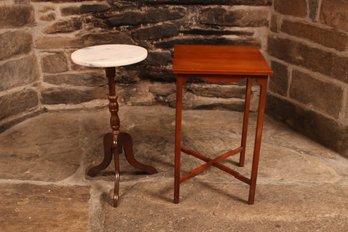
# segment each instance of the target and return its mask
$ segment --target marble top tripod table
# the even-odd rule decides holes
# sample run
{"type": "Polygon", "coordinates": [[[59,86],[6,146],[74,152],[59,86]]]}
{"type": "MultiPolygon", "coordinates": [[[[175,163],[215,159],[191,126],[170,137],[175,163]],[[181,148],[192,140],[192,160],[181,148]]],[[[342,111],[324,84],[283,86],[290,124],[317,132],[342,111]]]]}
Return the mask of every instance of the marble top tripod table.
{"type": "Polygon", "coordinates": [[[101,45],[83,48],[72,53],[71,57],[73,62],[80,65],[90,67],[96,67],[105,68],[106,76],[108,80],[109,93],[108,97],[109,101],[109,110],[111,114],[110,121],[112,131],[104,135],[103,143],[104,145],[104,159],[100,164],[90,169],[87,174],[92,177],[97,175],[98,172],[108,167],[112,160],[112,156],[114,157],[115,171],[115,179],[113,203],[114,207],[118,206],[119,192],[120,169],[119,166],[119,154],[124,151],[126,159],[132,166],[149,174],[157,173],[157,170],[151,166],[143,164],[137,161],[134,156],[132,146],[133,146],[131,137],[128,133],[120,132],[120,120],[118,114],[119,106],[117,100],[115,85],[115,67],[130,65],[143,61],[147,56],[147,50],[139,46],[120,44],[111,44],[107,45],[101,45]]]}

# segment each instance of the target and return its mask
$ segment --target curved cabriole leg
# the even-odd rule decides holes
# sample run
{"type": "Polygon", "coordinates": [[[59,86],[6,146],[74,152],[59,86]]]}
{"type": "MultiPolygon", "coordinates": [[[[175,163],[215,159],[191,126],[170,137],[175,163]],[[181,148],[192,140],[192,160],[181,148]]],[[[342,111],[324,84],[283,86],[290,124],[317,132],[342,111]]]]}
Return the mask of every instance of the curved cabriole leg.
{"type": "Polygon", "coordinates": [[[119,156],[119,150],[121,150],[117,147],[113,149],[114,158],[115,172],[114,192],[113,199],[113,207],[117,207],[118,205],[119,196],[119,192],[120,174],[119,156]]]}
{"type": "Polygon", "coordinates": [[[131,136],[127,133],[121,132],[118,136],[118,143],[122,146],[124,150],[125,156],[127,160],[132,166],[145,172],[149,174],[153,174],[158,172],[157,171],[154,167],[147,165],[141,163],[136,160],[134,156],[133,149],[133,144],[131,136]]]}
{"type": "Polygon", "coordinates": [[[112,160],[112,134],[110,133],[106,133],[108,134],[105,134],[103,139],[104,151],[104,158],[102,162],[98,165],[96,166],[91,168],[87,173],[89,176],[93,177],[97,175],[97,173],[103,170],[108,167],[112,160]]]}

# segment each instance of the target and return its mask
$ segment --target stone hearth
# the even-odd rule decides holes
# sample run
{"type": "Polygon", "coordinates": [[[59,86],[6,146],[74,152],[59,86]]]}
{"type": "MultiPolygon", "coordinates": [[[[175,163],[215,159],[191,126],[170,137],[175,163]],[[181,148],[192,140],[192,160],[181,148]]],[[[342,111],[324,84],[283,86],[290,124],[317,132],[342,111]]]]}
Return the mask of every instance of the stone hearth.
{"type": "MultiPolygon", "coordinates": [[[[156,231],[306,231],[345,231],[348,225],[348,177],[348,161],[337,154],[309,140],[269,118],[266,118],[255,206],[246,205],[248,186],[240,182],[216,169],[212,168],[182,185],[181,203],[177,205],[172,203],[173,192],[174,132],[174,110],[164,106],[144,107],[124,106],[120,112],[123,130],[131,133],[134,139],[136,158],[157,168],[159,173],[155,175],[141,175],[129,165],[121,154],[121,200],[118,208],[112,208],[110,198],[114,179],[112,166],[95,178],[85,176],[86,169],[102,159],[102,136],[109,128],[107,121],[108,117],[108,110],[45,113],[21,123],[13,127],[0,135],[0,231],[12,231],[156,231]]],[[[184,144],[213,157],[232,147],[239,145],[242,117],[242,113],[225,111],[189,110],[184,112],[184,144]],[[200,124],[192,123],[200,120],[200,124]]],[[[235,164],[239,157],[233,157],[224,163],[246,174],[249,173],[254,134],[250,133],[248,139],[247,160],[245,169],[237,168],[235,164]]],[[[202,163],[184,155],[183,160],[183,172],[202,163]]],[[[250,132],[254,131],[256,115],[251,114],[250,132]]]]}

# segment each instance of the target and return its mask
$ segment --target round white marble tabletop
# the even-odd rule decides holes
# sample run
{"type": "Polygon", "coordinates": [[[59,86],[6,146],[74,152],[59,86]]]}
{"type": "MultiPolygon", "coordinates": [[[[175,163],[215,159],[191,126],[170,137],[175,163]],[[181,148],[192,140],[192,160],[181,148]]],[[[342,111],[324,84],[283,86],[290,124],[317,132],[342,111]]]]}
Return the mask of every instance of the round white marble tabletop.
{"type": "Polygon", "coordinates": [[[121,44],[106,44],[104,45],[100,45],[83,48],[76,51],[71,54],[71,58],[74,63],[84,66],[93,67],[116,67],[129,65],[137,63],[146,59],[148,53],[145,48],[133,45],[121,44]]]}

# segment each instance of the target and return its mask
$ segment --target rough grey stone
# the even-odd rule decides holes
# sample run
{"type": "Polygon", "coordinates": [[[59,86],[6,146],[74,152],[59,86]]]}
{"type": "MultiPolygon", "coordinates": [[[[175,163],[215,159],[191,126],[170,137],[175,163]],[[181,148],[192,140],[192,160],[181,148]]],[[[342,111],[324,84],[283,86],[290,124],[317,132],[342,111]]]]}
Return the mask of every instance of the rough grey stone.
{"type": "MultiPolygon", "coordinates": [[[[85,180],[84,172],[91,165],[99,163],[102,158],[102,135],[110,130],[108,109],[85,111],[46,113],[17,125],[4,133],[0,134],[0,178],[4,178],[0,187],[1,209],[0,227],[9,231],[18,230],[33,230],[102,231],[128,230],[135,231],[153,230],[160,231],[192,231],[192,229],[218,231],[295,231],[327,230],[345,231],[347,226],[347,169],[348,161],[337,154],[315,143],[267,117],[265,121],[255,205],[251,206],[247,204],[248,186],[212,167],[205,172],[186,182],[181,187],[181,201],[179,205],[173,204],[173,169],[175,110],[164,106],[142,107],[129,107],[124,105],[120,107],[121,128],[133,136],[135,156],[140,161],[156,167],[159,173],[155,175],[141,175],[127,163],[122,153],[120,157],[121,164],[120,203],[117,209],[110,207],[110,193],[114,178],[112,165],[96,177],[85,180]],[[44,180],[40,182],[30,181],[30,184],[18,183],[18,180],[44,180]],[[80,182],[92,188],[75,186],[80,182]],[[42,226],[36,226],[43,221],[48,221],[42,226]],[[6,178],[11,172],[13,180],[6,178]],[[17,156],[7,156],[8,152],[17,156]]],[[[183,112],[183,144],[212,158],[232,148],[240,146],[240,137],[243,113],[228,111],[189,110],[183,112]]],[[[252,151],[256,119],[256,114],[250,113],[250,119],[246,161],[246,168],[236,167],[238,155],[222,162],[249,177],[252,160],[252,151]]],[[[182,170],[184,174],[202,163],[189,156],[182,155],[182,170]]]]}
{"type": "Polygon", "coordinates": [[[129,34],[125,32],[102,32],[98,31],[100,32],[91,33],[83,35],[82,35],[80,40],[83,45],[86,46],[115,43],[121,43],[132,44],[133,42],[129,34]]]}
{"type": "MultiPolygon", "coordinates": [[[[80,2],[80,0],[30,0],[33,2],[46,2],[61,3],[69,3],[69,2],[71,3],[76,2],[80,2]]],[[[103,1],[105,0],[93,0],[97,2],[103,1]]]]}
{"type": "Polygon", "coordinates": [[[345,51],[348,47],[348,35],[345,33],[330,29],[325,29],[315,26],[298,22],[293,22],[286,20],[284,20],[281,27],[282,31],[291,35],[307,39],[325,46],[331,48],[341,51],[345,51]]]}
{"type": "Polygon", "coordinates": [[[37,109],[27,112],[22,112],[22,113],[17,115],[10,120],[9,119],[5,119],[2,121],[0,121],[0,133],[1,133],[22,122],[26,120],[39,115],[44,112],[44,109],[37,108],[37,109]]]}
{"type": "Polygon", "coordinates": [[[21,54],[25,54],[31,51],[33,40],[31,35],[25,32],[19,31],[14,31],[12,32],[6,32],[2,34],[0,34],[0,60],[2,60],[8,58],[12,56],[21,54]]]}
{"type": "Polygon", "coordinates": [[[282,64],[275,61],[272,61],[271,65],[272,67],[273,73],[270,79],[269,86],[269,88],[271,91],[284,96],[287,96],[287,94],[289,83],[288,70],[287,66],[282,64]]]}
{"type": "MultiPolygon", "coordinates": [[[[184,105],[185,109],[195,108],[196,109],[225,109],[241,111],[244,109],[244,87],[236,85],[225,85],[221,86],[212,84],[185,84],[184,89],[185,93],[184,98],[185,96],[184,105]]],[[[149,105],[159,105],[157,104],[168,105],[174,108],[176,103],[175,84],[173,83],[165,83],[157,82],[141,81],[134,84],[126,84],[118,85],[118,94],[121,101],[128,105],[140,106],[149,105]]],[[[257,110],[258,99],[257,90],[253,90],[253,94],[251,106],[251,111],[257,110]]]]}
{"type": "Polygon", "coordinates": [[[253,32],[249,31],[237,31],[224,29],[224,30],[215,29],[197,28],[190,28],[188,29],[180,30],[180,33],[182,33],[185,35],[227,35],[246,36],[252,36],[253,34],[253,32]]]}
{"type": "Polygon", "coordinates": [[[56,10],[55,9],[54,7],[50,6],[42,6],[41,8],[40,6],[39,12],[42,13],[46,13],[52,11],[56,10]]]}
{"type": "Polygon", "coordinates": [[[309,69],[313,71],[322,73],[344,82],[348,83],[348,58],[343,56],[339,56],[334,53],[325,51],[318,48],[311,47],[299,42],[283,38],[272,36],[270,36],[269,39],[268,51],[270,55],[283,60],[289,63],[301,66],[309,69]]]}
{"type": "Polygon", "coordinates": [[[271,5],[273,1],[269,0],[137,0],[140,1],[144,2],[147,4],[164,4],[185,5],[195,5],[193,4],[200,5],[254,5],[258,6],[267,5],[271,5]]]}
{"type": "Polygon", "coordinates": [[[160,22],[163,21],[174,20],[183,18],[185,15],[185,9],[180,7],[170,8],[159,8],[155,7],[157,8],[150,8],[145,14],[145,22],[154,23],[160,22]]]}
{"type": "MultiPolygon", "coordinates": [[[[339,56],[333,55],[332,60],[332,72],[330,76],[346,83],[348,83],[348,57],[344,56],[339,56]]],[[[330,63],[330,60],[329,61],[330,63]]]]}
{"type": "Polygon", "coordinates": [[[77,6],[69,6],[65,7],[62,7],[61,10],[61,14],[64,16],[74,15],[82,13],[81,12],[81,8],[77,6]]]}
{"type": "Polygon", "coordinates": [[[275,0],[274,3],[274,9],[280,13],[282,14],[295,16],[300,17],[305,17],[307,14],[307,4],[306,0],[295,0],[291,1],[285,0],[275,0]]]}
{"type": "Polygon", "coordinates": [[[1,184],[0,193],[0,214],[2,215],[0,219],[0,227],[2,231],[55,231],[59,230],[70,231],[87,231],[89,219],[88,216],[89,208],[88,203],[90,196],[89,191],[89,187],[73,186],[64,186],[47,185],[43,186],[30,184],[1,184]]]}
{"type": "Polygon", "coordinates": [[[159,84],[155,84],[149,87],[149,91],[157,96],[167,96],[176,93],[176,87],[174,83],[161,83],[159,84]]]}
{"type": "Polygon", "coordinates": [[[171,202],[172,194],[172,183],[168,182],[158,185],[151,183],[141,183],[128,187],[120,208],[123,214],[119,214],[107,204],[103,205],[105,213],[104,231],[126,230],[137,231],[151,230],[162,231],[257,231],[292,231],[300,229],[305,231],[320,230],[328,230],[332,229],[343,232],[347,225],[345,213],[335,217],[328,216],[335,211],[331,205],[322,206],[322,201],[327,201],[339,208],[347,204],[346,187],[332,189],[332,185],[327,185],[311,187],[303,186],[294,186],[288,187],[273,185],[263,185],[258,187],[259,203],[251,207],[246,204],[244,199],[247,192],[246,186],[237,184],[220,184],[201,181],[197,182],[184,184],[181,188],[183,198],[178,207],[171,202]],[[144,217],[142,213],[134,214],[133,208],[137,207],[140,212],[148,211],[148,216],[144,217]],[[337,192],[340,197],[332,198],[332,194],[337,192]],[[115,216],[119,218],[116,223],[114,220],[115,216]],[[308,199],[310,195],[314,196],[308,199]]]}
{"type": "MultiPolygon", "coordinates": [[[[107,109],[100,110],[56,113],[45,114],[21,124],[2,136],[1,154],[6,154],[7,149],[11,150],[17,156],[5,156],[0,164],[5,164],[9,159],[18,158],[18,169],[8,170],[9,167],[1,168],[2,174],[7,176],[11,174],[17,178],[27,178],[39,180],[61,180],[74,171],[82,154],[87,154],[86,164],[90,165],[98,163],[102,158],[102,135],[109,131],[109,113],[107,109]],[[46,132],[57,139],[47,144],[46,132]],[[34,149],[33,153],[38,155],[27,156],[23,149],[34,149]],[[38,162],[37,158],[46,165],[36,166],[30,162],[38,162]],[[10,148],[15,142],[22,145],[14,148],[10,148]],[[18,171],[30,169],[27,173],[18,171]],[[51,157],[55,158],[53,162],[51,157]]],[[[275,122],[266,118],[262,156],[263,165],[260,166],[260,180],[279,181],[311,183],[335,183],[339,178],[336,172],[323,159],[330,151],[298,135],[294,132],[275,122]],[[308,169],[306,173],[301,172],[304,168],[308,169]],[[291,160],[292,164],[283,165],[291,160]]],[[[158,168],[161,172],[156,176],[150,177],[154,180],[163,175],[171,178],[172,164],[172,157],[174,146],[174,130],[175,110],[164,106],[146,107],[137,107],[121,106],[119,112],[121,120],[121,129],[133,135],[135,154],[137,158],[158,168]]],[[[183,112],[184,126],[184,144],[209,156],[213,156],[239,145],[243,115],[237,112],[229,111],[222,111],[191,110],[183,112]]],[[[252,113],[250,119],[248,143],[246,168],[237,170],[248,174],[251,163],[252,146],[255,128],[256,115],[252,113]]],[[[127,165],[123,155],[121,154],[122,180],[131,180],[144,178],[132,174],[136,169],[127,165]]],[[[230,175],[223,175],[217,170],[213,169],[201,176],[208,180],[234,181],[230,175]]],[[[183,155],[183,166],[185,170],[199,163],[183,155]]],[[[113,168],[112,164],[109,169],[101,174],[101,179],[113,180],[113,176],[108,175],[113,168]]],[[[230,162],[234,162],[239,157],[234,157],[230,162]]]]}
{"type": "Polygon", "coordinates": [[[106,94],[106,92],[105,88],[86,88],[82,89],[78,88],[74,88],[70,87],[71,88],[56,87],[58,88],[51,88],[43,89],[41,93],[42,97],[42,103],[47,104],[76,104],[86,102],[97,99],[104,98],[105,98],[106,94]]]}
{"type": "Polygon", "coordinates": [[[136,68],[122,67],[118,67],[116,70],[116,75],[115,79],[117,84],[130,84],[137,83],[140,81],[139,72],[141,72],[141,70],[139,70],[136,68]]]}
{"type": "Polygon", "coordinates": [[[142,22],[147,23],[143,21],[146,19],[144,19],[145,17],[142,13],[138,12],[126,12],[124,13],[120,13],[116,15],[114,15],[110,18],[108,20],[110,26],[132,25],[138,25],[142,23],[142,22]]]}
{"type": "Polygon", "coordinates": [[[270,30],[273,32],[278,32],[278,16],[275,14],[273,14],[271,18],[270,26],[270,30]]]}
{"type": "Polygon", "coordinates": [[[205,97],[226,98],[239,98],[244,99],[245,93],[245,88],[237,85],[228,85],[208,84],[189,84],[185,86],[186,90],[196,95],[205,97]]]}
{"type": "Polygon", "coordinates": [[[48,14],[40,16],[40,20],[45,21],[54,21],[56,18],[56,14],[54,13],[48,13],[48,14]]]}
{"type": "Polygon", "coordinates": [[[166,65],[171,64],[173,59],[171,53],[167,51],[155,52],[153,52],[149,51],[148,56],[145,61],[146,64],[155,66],[160,65],[166,65]]]}
{"type": "Polygon", "coordinates": [[[300,102],[305,104],[316,108],[335,118],[338,118],[340,113],[343,106],[343,88],[338,85],[325,82],[316,79],[312,77],[312,76],[296,70],[294,70],[292,74],[292,79],[290,87],[290,97],[300,102]]]}
{"type": "Polygon", "coordinates": [[[66,73],[62,74],[46,75],[44,77],[44,81],[51,84],[60,85],[64,85],[83,86],[94,87],[106,85],[106,80],[104,76],[104,74],[93,72],[89,72],[85,73],[66,73]]]}
{"type": "Polygon", "coordinates": [[[71,48],[77,48],[81,47],[81,41],[77,38],[65,37],[61,36],[57,36],[51,37],[53,36],[48,36],[46,37],[39,37],[39,38],[35,40],[34,44],[36,49],[52,49],[71,48]]]}
{"type": "Polygon", "coordinates": [[[43,57],[41,61],[41,63],[42,69],[44,73],[58,73],[67,71],[68,69],[67,59],[65,54],[63,53],[65,52],[57,52],[59,53],[54,53],[43,57]]]}
{"type": "Polygon", "coordinates": [[[165,8],[149,8],[145,13],[137,11],[128,11],[123,13],[115,14],[111,17],[108,20],[110,26],[133,25],[137,25],[149,23],[153,23],[165,21],[178,19],[183,17],[184,15],[181,8],[176,9],[176,8],[169,9],[165,8]]]}
{"type": "Polygon", "coordinates": [[[72,6],[62,7],[61,10],[62,15],[66,16],[71,15],[81,14],[94,13],[98,13],[103,12],[110,9],[111,8],[109,5],[105,4],[84,4],[80,6],[72,6]]]}
{"type": "Polygon", "coordinates": [[[30,4],[30,0],[14,0],[14,3],[19,4],[30,4]]]}
{"type": "Polygon", "coordinates": [[[319,0],[310,0],[308,1],[309,7],[309,17],[314,21],[316,21],[317,13],[318,15],[319,0]]]}
{"type": "Polygon", "coordinates": [[[84,14],[87,13],[97,13],[105,11],[111,8],[108,4],[84,4],[80,6],[80,13],[84,14]]]}
{"type": "MultiPolygon", "coordinates": [[[[196,95],[190,92],[184,92],[183,99],[183,108],[186,109],[226,109],[234,111],[243,111],[244,107],[244,100],[242,100],[238,98],[223,98],[211,97],[207,97],[196,95]]],[[[164,98],[164,101],[170,105],[168,106],[175,108],[176,104],[176,94],[172,94],[164,98]]]]}
{"type": "Polygon", "coordinates": [[[257,41],[256,41],[252,38],[243,38],[245,39],[236,38],[238,39],[219,37],[179,37],[177,38],[173,38],[155,43],[155,46],[159,48],[165,48],[163,49],[173,48],[175,44],[198,44],[217,45],[221,44],[226,45],[249,45],[260,46],[257,41]]]}
{"type": "Polygon", "coordinates": [[[336,28],[343,30],[348,31],[348,2],[343,0],[334,1],[328,0],[323,0],[321,5],[320,16],[320,21],[323,23],[336,28]]]}
{"type": "Polygon", "coordinates": [[[79,123],[79,115],[66,113],[62,117],[52,114],[42,114],[31,121],[29,120],[23,122],[17,126],[12,128],[10,132],[0,141],[1,147],[0,155],[1,163],[1,167],[0,178],[7,179],[34,180],[41,181],[60,181],[74,174],[79,167],[82,154],[84,148],[79,146],[84,138],[79,136],[80,132],[79,123]],[[51,116],[55,119],[50,120],[51,116]],[[14,163],[17,165],[8,165],[14,163]],[[54,140],[54,143],[49,142],[54,140]]]}
{"type": "Polygon", "coordinates": [[[29,89],[24,89],[24,90],[6,95],[0,97],[0,120],[4,119],[10,116],[11,116],[31,110],[38,105],[39,100],[38,99],[38,93],[33,90],[29,89]]]}
{"type": "Polygon", "coordinates": [[[81,29],[82,27],[82,22],[80,18],[72,18],[68,20],[61,20],[47,27],[42,31],[47,34],[64,33],[68,33],[76,31],[81,29]]]}
{"type": "Polygon", "coordinates": [[[117,88],[118,95],[120,100],[120,102],[127,104],[125,105],[138,106],[145,106],[156,105],[159,103],[155,101],[155,96],[149,92],[149,87],[150,83],[148,82],[138,82],[135,84],[127,84],[119,85],[119,88],[117,88]]]}
{"type": "MultiPolygon", "coordinates": [[[[262,151],[263,149],[263,157],[267,157],[263,162],[273,163],[274,165],[268,165],[268,171],[262,171],[263,178],[267,176],[271,178],[273,176],[279,180],[283,180],[287,179],[291,182],[298,182],[302,177],[304,182],[309,183],[316,179],[315,176],[319,177],[318,181],[322,183],[335,183],[339,178],[335,170],[328,167],[325,171],[314,170],[319,166],[323,167],[320,160],[323,158],[330,160],[336,160],[334,152],[328,148],[324,148],[324,146],[320,145],[315,141],[308,138],[291,129],[285,124],[279,121],[277,122],[266,117],[272,121],[266,120],[264,125],[262,151]],[[280,161],[278,155],[285,159],[291,159],[290,156],[293,158],[294,166],[280,167],[286,161],[280,161]],[[300,177],[299,173],[306,168],[307,164],[311,166],[312,171],[304,176],[300,177]],[[316,157],[310,164],[306,161],[302,160],[309,156],[316,157]],[[278,147],[278,151],[272,149],[272,145],[278,147]],[[286,157],[276,152],[283,153],[284,150],[286,157]],[[275,170],[284,170],[281,174],[275,170]],[[288,149],[292,151],[285,152],[288,149]]],[[[256,124],[252,123],[249,127],[250,132],[256,130],[256,124]]],[[[346,158],[340,157],[343,161],[346,158]]],[[[253,122],[254,118],[250,120],[253,122]]]]}
{"type": "Polygon", "coordinates": [[[270,95],[269,94],[267,106],[268,104],[267,112],[278,120],[279,120],[285,123],[295,130],[332,149],[347,157],[348,157],[348,126],[343,125],[332,119],[310,110],[304,109],[293,103],[287,100],[270,95]]]}
{"type": "Polygon", "coordinates": [[[123,10],[128,9],[126,10],[132,9],[136,9],[143,6],[144,4],[145,3],[141,0],[132,1],[128,0],[124,0],[120,1],[116,0],[110,0],[109,2],[112,6],[115,9],[119,10],[123,10]]]}
{"type": "Polygon", "coordinates": [[[244,109],[244,100],[243,100],[236,98],[214,98],[210,97],[194,96],[191,101],[187,102],[188,104],[188,108],[191,109],[225,109],[235,111],[243,111],[244,109]]]}
{"type": "Polygon", "coordinates": [[[20,27],[24,26],[31,25],[34,23],[34,12],[33,8],[29,5],[14,5],[10,6],[5,4],[0,6],[0,28],[5,28],[20,27]]]}
{"type": "Polygon", "coordinates": [[[105,29],[109,30],[110,28],[108,26],[106,21],[100,18],[87,16],[83,18],[83,29],[87,30],[100,29],[105,29]]]}
{"type": "Polygon", "coordinates": [[[241,10],[232,10],[228,11],[225,9],[216,7],[214,8],[209,8],[201,10],[199,22],[203,24],[212,25],[230,26],[251,27],[268,26],[268,11],[263,9],[241,10]]]}
{"type": "Polygon", "coordinates": [[[153,26],[146,28],[142,28],[132,32],[132,36],[134,39],[141,40],[150,40],[171,37],[178,35],[179,33],[176,25],[172,24],[163,24],[159,25],[153,26]]]}
{"type": "Polygon", "coordinates": [[[148,79],[158,81],[172,82],[175,81],[175,77],[172,71],[172,69],[162,67],[150,66],[140,70],[140,75],[139,73],[140,78],[144,79],[148,79]]]}
{"type": "Polygon", "coordinates": [[[346,101],[345,112],[344,124],[348,125],[348,94],[346,97],[346,101]]]}
{"type": "Polygon", "coordinates": [[[1,65],[0,66],[1,79],[0,86],[0,91],[9,89],[15,87],[24,85],[29,84],[37,80],[38,80],[39,76],[38,63],[35,56],[33,55],[16,60],[9,61],[1,65]]]}

